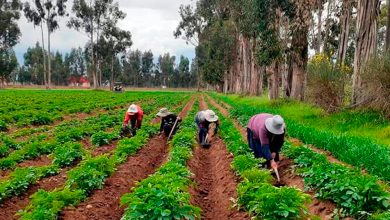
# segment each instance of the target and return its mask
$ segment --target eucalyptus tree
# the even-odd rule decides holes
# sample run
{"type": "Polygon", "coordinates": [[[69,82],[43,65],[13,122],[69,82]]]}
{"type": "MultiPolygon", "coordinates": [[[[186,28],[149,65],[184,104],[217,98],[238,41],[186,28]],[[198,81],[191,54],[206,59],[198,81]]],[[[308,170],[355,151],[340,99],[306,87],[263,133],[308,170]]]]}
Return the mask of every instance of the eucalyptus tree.
{"type": "Polygon", "coordinates": [[[93,87],[95,90],[98,86],[98,78],[97,74],[98,68],[97,62],[98,58],[97,50],[98,46],[96,43],[100,38],[105,28],[109,23],[111,17],[109,16],[112,11],[112,8],[117,8],[120,6],[112,0],[74,0],[72,10],[74,14],[68,23],[68,27],[75,29],[75,30],[85,32],[89,37],[89,48],[90,73],[93,79],[93,87]]]}
{"type": "Polygon", "coordinates": [[[18,43],[20,36],[20,30],[17,23],[20,17],[20,5],[21,5],[19,0],[0,0],[0,88],[3,88],[5,82],[17,66],[17,61],[12,47],[18,43]]]}
{"type": "Polygon", "coordinates": [[[42,43],[44,66],[45,73],[44,74],[44,79],[46,88],[51,88],[51,78],[52,73],[51,62],[51,34],[60,27],[58,21],[59,17],[67,16],[66,8],[66,4],[67,0],[34,0],[32,6],[29,2],[25,2],[24,7],[24,13],[27,19],[35,25],[41,27],[42,43]],[[44,46],[43,27],[44,22],[46,24],[47,32],[47,46],[48,50],[47,67],[47,75],[46,72],[46,59],[44,46]]]}

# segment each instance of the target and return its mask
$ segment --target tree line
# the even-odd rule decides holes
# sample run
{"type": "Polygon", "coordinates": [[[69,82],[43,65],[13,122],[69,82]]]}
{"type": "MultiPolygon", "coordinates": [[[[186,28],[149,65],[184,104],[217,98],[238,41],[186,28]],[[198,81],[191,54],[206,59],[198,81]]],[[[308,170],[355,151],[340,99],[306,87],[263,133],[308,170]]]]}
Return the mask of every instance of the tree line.
{"type": "Polygon", "coordinates": [[[26,84],[32,84],[45,85],[47,89],[54,85],[67,85],[71,83],[78,83],[87,77],[91,83],[91,87],[95,89],[102,86],[108,85],[112,88],[115,81],[120,81],[127,85],[134,86],[151,86],[190,87],[196,84],[196,77],[192,76],[189,59],[181,55],[177,66],[176,57],[167,53],[158,57],[155,63],[152,51],[129,50],[132,45],[131,32],[118,28],[118,22],[126,17],[125,13],[120,10],[118,3],[113,0],[74,0],[71,9],[67,9],[67,0],[36,0],[23,2],[19,0],[0,0],[0,58],[0,81],[1,86],[10,81],[26,84]],[[59,27],[59,19],[67,19],[67,27],[86,34],[90,39],[83,48],[74,48],[68,53],[52,52],[51,36],[59,27]],[[17,22],[23,14],[31,24],[40,29],[41,33],[41,42],[28,49],[24,56],[24,63],[19,67],[13,48],[19,41],[21,33],[17,22]],[[46,30],[47,36],[43,36],[46,30]]]}
{"type": "Polygon", "coordinates": [[[351,106],[369,103],[377,98],[367,95],[371,90],[367,86],[388,82],[382,86],[381,95],[387,97],[390,92],[390,71],[384,61],[376,79],[369,78],[373,60],[388,60],[387,50],[390,44],[389,11],[390,3],[379,0],[218,0],[198,0],[195,5],[181,5],[180,10],[181,21],[174,34],[176,38],[183,38],[196,47],[196,62],[198,66],[198,77],[205,83],[213,86],[221,92],[260,95],[266,91],[271,99],[288,97],[299,100],[309,100],[333,110],[340,108],[346,99],[351,106]]]}

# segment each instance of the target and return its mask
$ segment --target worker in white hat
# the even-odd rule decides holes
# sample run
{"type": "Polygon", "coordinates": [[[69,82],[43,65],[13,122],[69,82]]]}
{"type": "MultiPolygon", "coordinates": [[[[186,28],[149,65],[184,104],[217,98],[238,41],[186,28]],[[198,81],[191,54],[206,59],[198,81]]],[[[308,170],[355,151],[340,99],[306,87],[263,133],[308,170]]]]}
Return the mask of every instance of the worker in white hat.
{"type": "Polygon", "coordinates": [[[213,137],[214,137],[218,130],[219,124],[219,119],[215,112],[211,110],[202,110],[204,111],[200,111],[196,114],[195,121],[198,127],[199,136],[199,140],[203,146],[207,146],[209,141],[210,143],[213,137]],[[206,137],[207,135],[207,139],[206,141],[206,137]]]}
{"type": "Polygon", "coordinates": [[[124,121],[122,130],[126,130],[128,127],[130,121],[132,136],[136,135],[136,130],[141,128],[143,117],[143,112],[140,106],[139,106],[135,104],[131,104],[126,113],[124,121]]]}
{"type": "Polygon", "coordinates": [[[279,153],[284,143],[285,130],[285,126],[284,119],[279,115],[274,115],[266,113],[264,113],[253,116],[250,120],[247,127],[247,137],[249,146],[253,151],[256,158],[263,158],[267,160],[267,165],[274,169],[278,168],[277,162],[279,161],[279,153]]]}
{"type": "Polygon", "coordinates": [[[167,138],[171,133],[172,129],[174,129],[172,133],[173,136],[178,128],[178,123],[180,123],[182,121],[180,117],[179,117],[175,114],[171,112],[166,108],[162,108],[156,115],[161,118],[160,131],[160,133],[164,133],[167,138]]]}

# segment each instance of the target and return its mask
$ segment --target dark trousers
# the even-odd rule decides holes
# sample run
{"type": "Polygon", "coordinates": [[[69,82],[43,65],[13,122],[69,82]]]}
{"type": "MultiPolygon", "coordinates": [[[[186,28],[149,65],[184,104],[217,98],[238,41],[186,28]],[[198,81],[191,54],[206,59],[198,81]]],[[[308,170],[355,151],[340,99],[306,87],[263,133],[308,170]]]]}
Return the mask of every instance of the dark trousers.
{"type": "Polygon", "coordinates": [[[136,119],[132,119],[131,121],[130,119],[131,129],[132,135],[135,136],[136,134],[136,122],[137,120],[136,119]]]}
{"type": "Polygon", "coordinates": [[[205,141],[206,136],[208,133],[208,129],[200,126],[200,122],[198,118],[195,118],[195,123],[197,124],[198,130],[198,134],[199,142],[202,143],[205,141]]]}
{"type": "MultiPolygon", "coordinates": [[[[168,124],[164,124],[166,125],[163,125],[163,129],[165,136],[167,136],[168,137],[172,130],[172,128],[173,126],[168,124]]],[[[175,134],[179,127],[179,123],[177,123],[172,133],[173,136],[175,134]]]]}
{"type": "MultiPolygon", "coordinates": [[[[255,139],[253,135],[253,133],[248,127],[247,130],[247,138],[248,144],[250,148],[254,153],[255,158],[264,158],[262,150],[262,146],[260,140],[261,139],[255,139]]],[[[270,147],[271,154],[272,153],[276,153],[276,155],[274,159],[275,161],[279,161],[279,154],[280,148],[276,147],[272,147],[276,145],[271,144],[270,147]]],[[[267,164],[269,164],[269,161],[267,161],[267,164]]]]}

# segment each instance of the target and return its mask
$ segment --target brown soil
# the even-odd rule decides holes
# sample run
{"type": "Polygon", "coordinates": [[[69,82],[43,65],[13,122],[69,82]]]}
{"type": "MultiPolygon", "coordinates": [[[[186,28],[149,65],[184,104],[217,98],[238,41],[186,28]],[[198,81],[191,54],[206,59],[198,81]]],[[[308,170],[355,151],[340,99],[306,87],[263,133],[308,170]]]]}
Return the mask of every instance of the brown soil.
{"type": "Polygon", "coordinates": [[[116,140],[109,144],[98,147],[97,147],[93,150],[91,154],[92,154],[93,157],[97,157],[96,156],[104,154],[110,152],[116,148],[119,141],[120,140],[116,140]]]}
{"type": "MultiPolygon", "coordinates": [[[[285,157],[281,156],[281,159],[279,163],[279,169],[278,167],[281,183],[290,186],[295,187],[303,191],[305,185],[303,180],[301,177],[294,173],[294,169],[292,168],[293,162],[292,160],[285,157]]],[[[333,211],[336,207],[335,203],[328,200],[321,200],[321,201],[314,197],[314,191],[306,191],[312,198],[312,202],[308,205],[309,213],[316,215],[322,219],[333,219],[332,216],[333,211]]],[[[275,184],[277,182],[275,179],[275,184]]]]}
{"type": "Polygon", "coordinates": [[[70,168],[62,169],[60,173],[61,174],[43,179],[33,186],[29,188],[29,190],[19,196],[10,198],[6,200],[0,204],[0,219],[8,220],[15,219],[19,219],[15,214],[29,204],[30,200],[29,197],[39,189],[44,189],[42,190],[50,191],[63,185],[67,178],[66,173],[70,168]]]}
{"type": "MultiPolygon", "coordinates": [[[[135,155],[128,158],[127,162],[121,165],[113,175],[106,180],[104,188],[100,190],[96,190],[87,200],[81,203],[76,207],[68,207],[60,214],[60,219],[112,219],[120,219],[124,212],[124,208],[120,206],[120,197],[124,194],[130,192],[132,187],[139,181],[146,178],[155,172],[157,168],[161,166],[168,156],[167,141],[166,137],[162,136],[155,136],[135,155]]],[[[183,118],[191,108],[194,102],[192,98],[180,114],[183,118]]]]}
{"type": "MultiPolygon", "coordinates": [[[[201,208],[202,210],[202,219],[250,219],[248,215],[244,212],[239,211],[233,207],[232,199],[237,198],[236,190],[239,181],[230,167],[233,157],[227,150],[223,142],[219,137],[215,137],[211,142],[211,147],[207,149],[202,147],[199,144],[194,150],[194,156],[188,163],[191,172],[195,174],[194,179],[196,186],[190,188],[191,199],[191,203],[201,208]]],[[[200,109],[207,109],[207,105],[204,100],[203,96],[200,97],[200,109]]]]}
{"type": "MultiPolygon", "coordinates": [[[[35,159],[29,160],[24,161],[18,164],[17,167],[28,167],[32,166],[34,167],[43,166],[47,166],[52,164],[51,158],[50,160],[47,155],[43,155],[35,159]]],[[[7,169],[5,170],[1,170],[0,173],[0,179],[6,178],[10,173],[14,171],[14,169],[7,169]]]]}
{"type": "Polygon", "coordinates": [[[220,138],[216,137],[212,142],[212,146],[208,149],[201,147],[200,145],[195,148],[193,158],[189,161],[188,165],[192,173],[195,174],[194,179],[196,186],[190,188],[191,202],[202,209],[202,219],[250,219],[246,213],[238,211],[235,207],[233,209],[231,200],[237,198],[236,189],[237,189],[238,181],[234,173],[230,168],[233,156],[227,152],[226,147],[220,138]]]}

